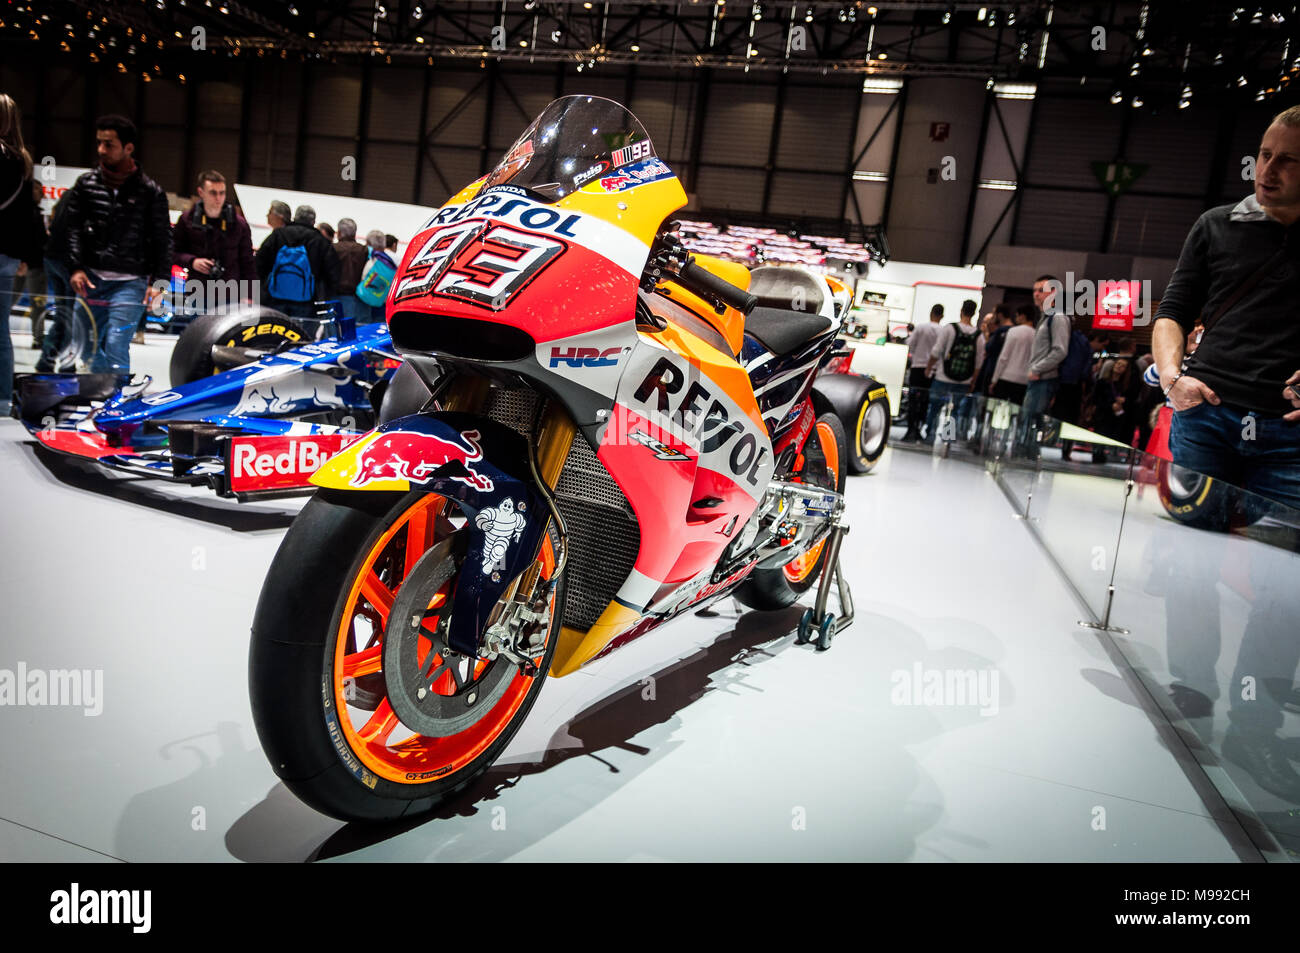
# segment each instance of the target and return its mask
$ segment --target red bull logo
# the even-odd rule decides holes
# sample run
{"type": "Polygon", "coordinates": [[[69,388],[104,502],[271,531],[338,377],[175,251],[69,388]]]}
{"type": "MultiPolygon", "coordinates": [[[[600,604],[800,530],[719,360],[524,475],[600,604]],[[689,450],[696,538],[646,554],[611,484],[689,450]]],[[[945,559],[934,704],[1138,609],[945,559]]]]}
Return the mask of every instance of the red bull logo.
{"type": "Polygon", "coordinates": [[[448,440],[434,435],[403,431],[385,432],[359,452],[357,471],[350,482],[352,486],[361,487],[378,480],[403,480],[413,483],[425,483],[438,471],[452,463],[459,463],[464,472],[447,474],[451,478],[486,493],[494,488],[494,481],[488,476],[477,472],[473,466],[483,458],[479,444],[480,432],[474,430],[461,433],[458,440],[448,440]]]}

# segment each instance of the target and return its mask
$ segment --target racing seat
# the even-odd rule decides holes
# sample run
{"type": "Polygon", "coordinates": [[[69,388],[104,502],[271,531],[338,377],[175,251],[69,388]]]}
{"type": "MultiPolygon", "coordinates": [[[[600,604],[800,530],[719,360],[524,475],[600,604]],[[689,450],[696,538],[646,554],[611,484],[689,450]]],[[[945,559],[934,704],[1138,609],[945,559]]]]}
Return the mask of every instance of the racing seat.
{"type": "Polygon", "coordinates": [[[752,268],[749,292],[758,298],[758,304],[746,318],[744,330],[774,353],[783,356],[793,353],[805,344],[833,330],[839,325],[833,316],[833,305],[826,282],[814,272],[803,266],[769,266],[752,268]],[[805,310],[795,310],[790,306],[801,301],[805,310]]]}

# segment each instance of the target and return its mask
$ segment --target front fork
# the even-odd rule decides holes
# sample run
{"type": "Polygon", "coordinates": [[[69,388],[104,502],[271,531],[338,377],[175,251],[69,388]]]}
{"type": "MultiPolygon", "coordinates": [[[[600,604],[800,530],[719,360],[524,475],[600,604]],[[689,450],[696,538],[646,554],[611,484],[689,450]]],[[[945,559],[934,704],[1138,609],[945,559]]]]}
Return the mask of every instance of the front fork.
{"type": "MultiPolygon", "coordinates": [[[[568,547],[567,528],[553,494],[577,431],[576,425],[562,405],[544,398],[530,440],[529,470],[534,484],[547,506],[558,537],[559,545],[552,570],[544,585],[539,587],[541,549],[549,536],[549,522],[539,538],[538,550],[528,568],[513,580],[489,618],[484,634],[484,649],[501,654],[519,666],[523,674],[534,678],[539,672],[531,657],[542,646],[532,644],[545,634],[536,632],[537,622],[549,628],[545,607],[567,564],[568,547]]],[[[448,411],[481,412],[489,392],[488,382],[482,378],[471,378],[452,388],[443,403],[448,411]]]]}

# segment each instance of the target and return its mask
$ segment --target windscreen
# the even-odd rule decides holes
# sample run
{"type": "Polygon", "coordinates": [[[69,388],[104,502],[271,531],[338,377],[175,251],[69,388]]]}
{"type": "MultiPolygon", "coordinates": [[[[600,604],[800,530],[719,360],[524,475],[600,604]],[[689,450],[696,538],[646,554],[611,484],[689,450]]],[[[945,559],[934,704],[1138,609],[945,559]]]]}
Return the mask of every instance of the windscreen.
{"type": "Polygon", "coordinates": [[[623,165],[655,155],[653,146],[645,129],[630,111],[618,103],[604,98],[578,95],[556,99],[536,118],[485,181],[484,188],[507,183],[528,189],[546,202],[553,202],[579,189],[588,182],[623,165]]]}

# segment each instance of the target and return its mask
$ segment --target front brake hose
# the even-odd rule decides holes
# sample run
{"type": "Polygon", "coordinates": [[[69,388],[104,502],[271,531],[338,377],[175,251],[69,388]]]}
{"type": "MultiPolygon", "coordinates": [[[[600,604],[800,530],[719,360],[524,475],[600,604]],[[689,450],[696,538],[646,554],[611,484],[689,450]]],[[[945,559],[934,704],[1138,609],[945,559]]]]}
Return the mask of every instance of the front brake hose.
{"type": "MultiPolygon", "coordinates": [[[[550,487],[542,479],[536,462],[536,448],[539,442],[539,431],[546,402],[543,398],[534,427],[534,436],[528,456],[530,471],[535,484],[539,489],[556,525],[560,543],[560,549],[553,572],[547,587],[548,591],[553,590],[567,564],[567,528],[550,487]]],[[[574,439],[582,439],[580,435],[575,434],[574,439]]]]}

